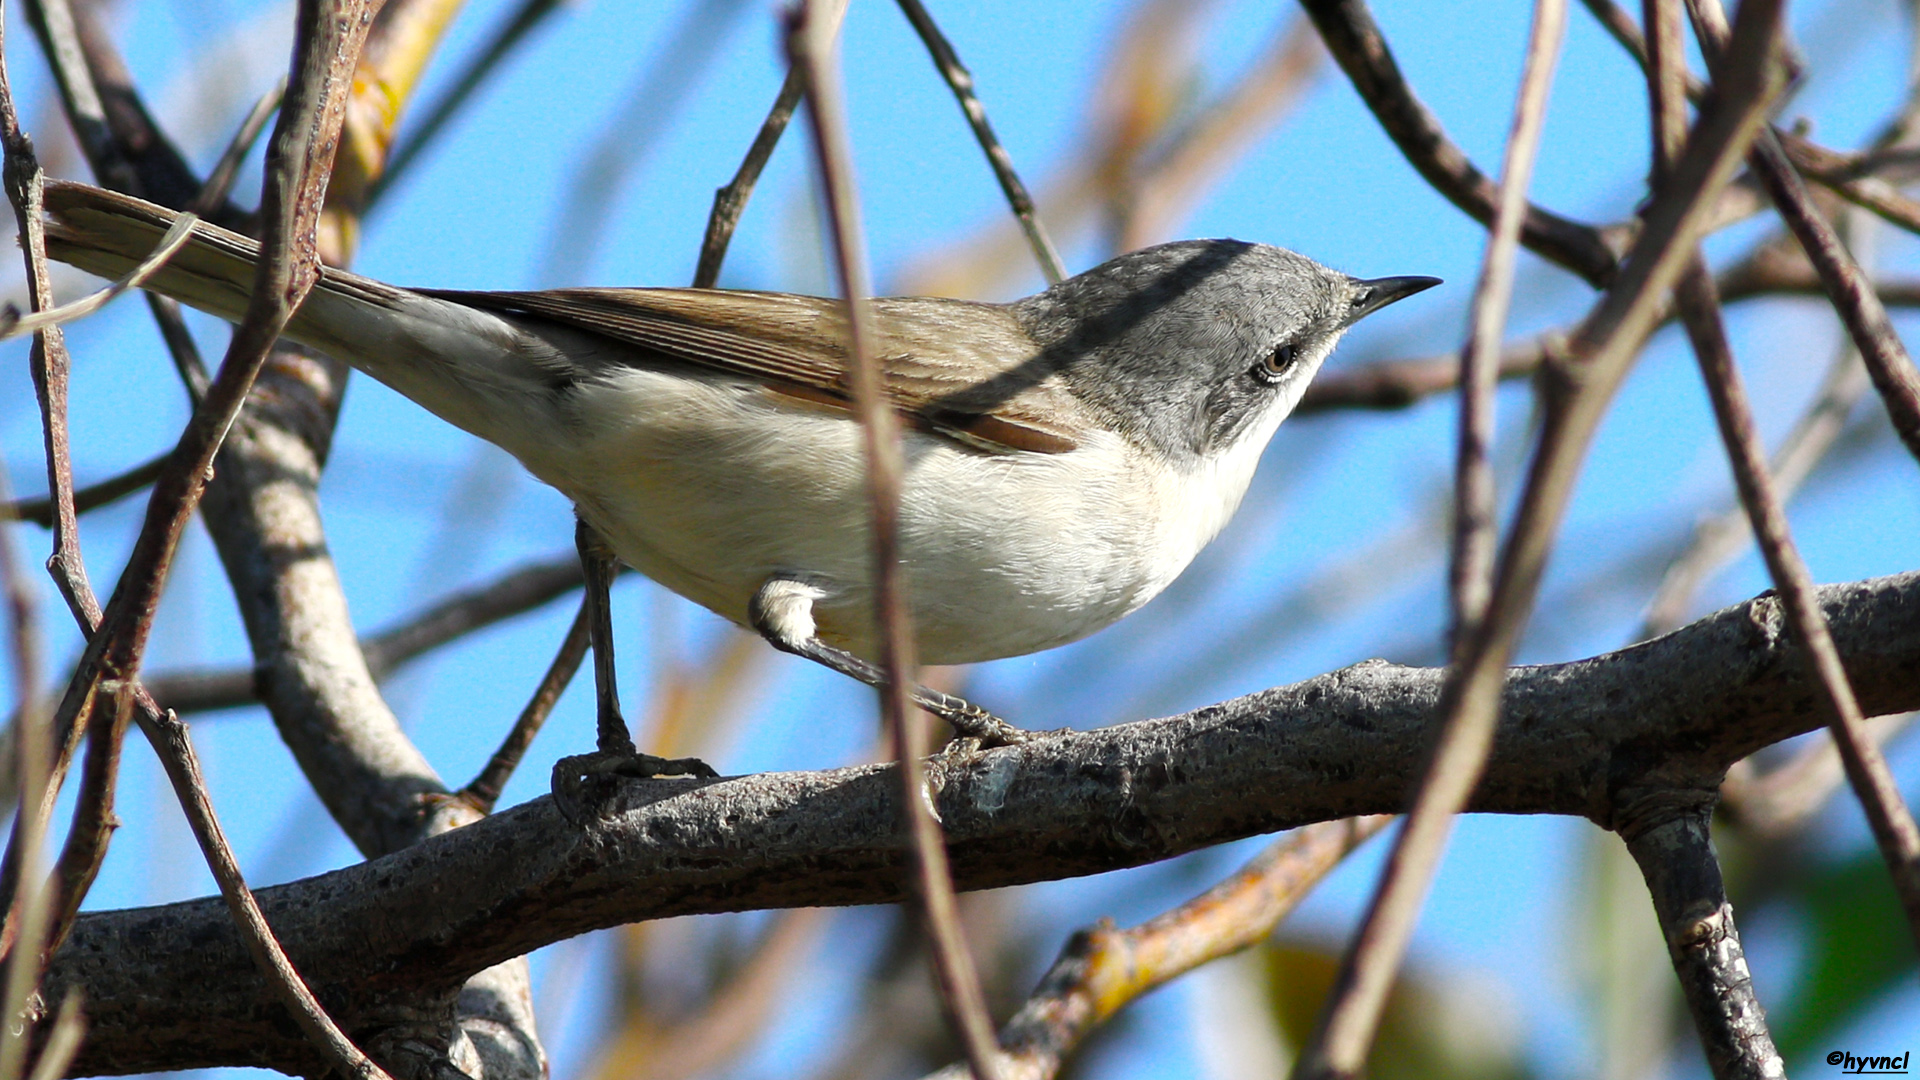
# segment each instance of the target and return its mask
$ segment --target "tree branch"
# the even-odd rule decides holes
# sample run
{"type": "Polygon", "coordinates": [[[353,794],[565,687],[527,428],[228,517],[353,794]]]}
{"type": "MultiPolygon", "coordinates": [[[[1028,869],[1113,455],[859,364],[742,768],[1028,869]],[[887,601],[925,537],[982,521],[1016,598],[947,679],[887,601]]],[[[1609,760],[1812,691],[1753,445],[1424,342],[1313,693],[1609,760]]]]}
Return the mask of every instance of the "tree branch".
{"type": "MultiPolygon", "coordinates": [[[[898,901],[906,869],[892,765],[810,773],[777,773],[700,783],[667,779],[627,786],[602,826],[582,834],[540,799],[368,863],[258,892],[262,908],[329,1012],[359,1038],[413,1016],[419,998],[501,960],[601,926],[689,913],[898,901]]],[[[966,761],[935,762],[929,778],[948,832],[955,881],[969,890],[1087,874],[1147,863],[1236,838],[1347,816],[1398,811],[1418,778],[1445,673],[1371,662],[1189,713],[997,749],[966,761]]],[[[1663,638],[1585,661],[1512,669],[1506,681],[1498,737],[1472,811],[1581,815],[1609,828],[1649,799],[1713,791],[1726,767],[1758,748],[1822,726],[1814,684],[1774,598],[1766,596],[1715,614],[1663,638]]],[[[82,1074],[245,1064],[308,1072],[318,1061],[265,992],[217,899],[82,915],[49,975],[49,1000],[73,984],[87,987],[92,1031],[75,1069],[82,1074]]],[[[1820,589],[1819,597],[1864,709],[1875,715],[1920,708],[1920,572],[1820,589]]]]}

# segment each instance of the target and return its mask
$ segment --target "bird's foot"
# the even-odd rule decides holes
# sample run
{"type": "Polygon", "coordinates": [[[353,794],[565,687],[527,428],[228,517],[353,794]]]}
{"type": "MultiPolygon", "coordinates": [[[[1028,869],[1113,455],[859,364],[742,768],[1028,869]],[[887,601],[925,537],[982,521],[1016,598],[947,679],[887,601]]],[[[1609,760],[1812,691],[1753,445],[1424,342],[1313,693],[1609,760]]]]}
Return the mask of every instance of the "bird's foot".
{"type": "Polygon", "coordinates": [[[671,759],[629,750],[603,750],[565,757],[556,762],[552,773],[551,791],[557,810],[572,824],[583,827],[600,816],[597,810],[606,793],[589,800],[587,788],[600,786],[595,782],[604,777],[624,779],[650,779],[675,776],[703,779],[717,778],[719,773],[699,758],[671,759]]]}

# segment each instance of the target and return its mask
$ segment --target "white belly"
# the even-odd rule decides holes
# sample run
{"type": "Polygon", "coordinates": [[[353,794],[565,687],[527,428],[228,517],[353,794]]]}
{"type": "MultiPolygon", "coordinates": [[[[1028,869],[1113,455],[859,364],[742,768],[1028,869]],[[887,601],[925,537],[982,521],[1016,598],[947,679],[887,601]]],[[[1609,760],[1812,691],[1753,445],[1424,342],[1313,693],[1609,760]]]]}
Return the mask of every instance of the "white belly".
{"type": "MultiPolygon", "coordinates": [[[[625,561],[677,593],[744,625],[750,598],[770,577],[800,576],[828,592],[813,611],[822,638],[864,656],[873,656],[871,572],[863,457],[858,426],[843,413],[798,402],[747,385],[628,370],[615,383],[576,398],[592,410],[575,416],[574,436],[514,449],[534,473],[572,497],[625,561]]],[[[1200,476],[1143,463],[1117,435],[1097,435],[1073,452],[983,454],[922,433],[908,432],[900,529],[909,603],[922,662],[961,663],[1029,653],[1085,637],[1137,608],[1164,588],[1232,515],[1266,438],[1200,476]]]]}

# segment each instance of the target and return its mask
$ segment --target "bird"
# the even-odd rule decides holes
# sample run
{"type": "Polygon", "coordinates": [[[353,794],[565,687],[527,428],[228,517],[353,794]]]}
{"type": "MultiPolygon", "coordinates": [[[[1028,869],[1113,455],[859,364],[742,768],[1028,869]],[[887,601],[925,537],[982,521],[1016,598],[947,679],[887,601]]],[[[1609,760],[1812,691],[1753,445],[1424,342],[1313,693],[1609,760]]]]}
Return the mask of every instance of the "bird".
{"type": "MultiPolygon", "coordinates": [[[[961,664],[1033,653],[1080,639],[1137,610],[1173,581],[1234,516],[1269,441],[1348,328],[1365,316],[1441,282],[1423,275],[1359,279],[1284,249],[1235,239],[1176,240],[1127,253],[1009,304],[914,296],[872,299],[872,352],[881,367],[884,402],[901,422],[904,472],[897,523],[901,568],[917,656],[930,664],[961,664]]],[[[852,404],[845,302],[825,297],[726,289],[632,288],[472,291],[398,287],[326,267],[283,335],[354,366],[452,424],[499,446],[575,503],[588,598],[599,713],[598,749],[556,765],[555,782],[606,770],[626,775],[713,774],[703,761],[639,755],[619,714],[606,591],[619,561],[768,641],[875,686],[881,684],[863,444],[852,404]]],[[[114,279],[146,259],[176,218],[171,210],[81,183],[49,181],[45,195],[50,256],[114,279]]],[[[244,316],[259,250],[255,240],[198,222],[188,242],[141,286],[236,323],[244,316]]],[[[916,685],[915,702],[988,743],[1023,740],[1026,733],[966,700],[916,685]]]]}

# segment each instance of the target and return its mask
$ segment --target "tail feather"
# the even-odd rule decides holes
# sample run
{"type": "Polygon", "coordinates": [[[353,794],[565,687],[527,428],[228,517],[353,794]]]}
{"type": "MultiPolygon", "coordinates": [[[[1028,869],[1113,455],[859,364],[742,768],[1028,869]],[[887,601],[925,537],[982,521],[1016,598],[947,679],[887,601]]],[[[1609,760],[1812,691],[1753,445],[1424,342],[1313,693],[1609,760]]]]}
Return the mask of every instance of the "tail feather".
{"type": "MultiPolygon", "coordinates": [[[[286,336],[354,365],[449,421],[526,459],[530,434],[554,429],[552,416],[529,414],[554,407],[550,390],[570,377],[566,333],[388,285],[338,269],[324,268],[319,281],[287,325],[286,336]]],[[[132,270],[156,248],[178,215],[138,199],[82,184],[49,180],[45,194],[48,248],[51,257],[104,277],[117,278],[132,270]]],[[[257,241],[205,222],[196,224],[191,240],[146,282],[144,287],[234,323],[244,318],[260,251],[257,241]]]]}
{"type": "MultiPolygon", "coordinates": [[[[150,255],[178,215],[172,211],[116,192],[77,183],[49,179],[45,191],[49,256],[106,278],[122,277],[150,255]]],[[[193,238],[146,283],[145,287],[235,323],[244,317],[261,248],[256,240],[202,221],[195,226],[193,238]]],[[[360,276],[325,266],[315,290],[390,310],[396,309],[406,292],[360,276]]],[[[297,311],[287,335],[301,341],[337,336],[297,311]]]]}

